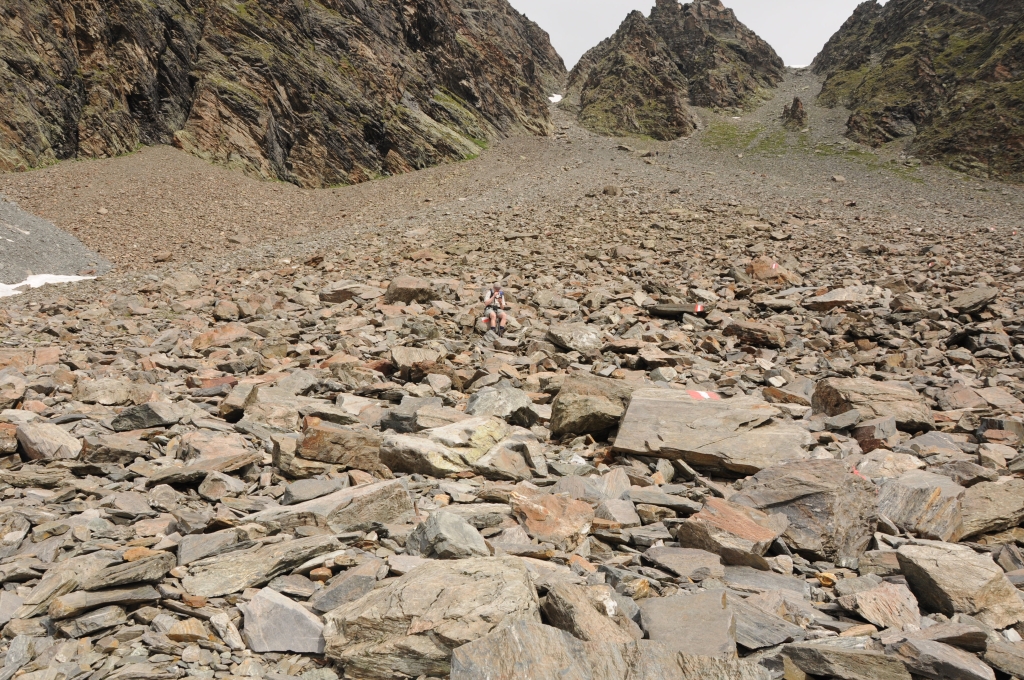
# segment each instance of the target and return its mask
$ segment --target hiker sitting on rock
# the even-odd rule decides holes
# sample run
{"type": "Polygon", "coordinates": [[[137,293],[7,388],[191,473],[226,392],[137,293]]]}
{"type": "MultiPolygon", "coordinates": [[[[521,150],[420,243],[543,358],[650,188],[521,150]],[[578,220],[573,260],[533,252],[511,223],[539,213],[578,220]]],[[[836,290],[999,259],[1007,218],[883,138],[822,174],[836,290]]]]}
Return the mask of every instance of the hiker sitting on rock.
{"type": "Polygon", "coordinates": [[[500,284],[495,284],[492,289],[489,296],[485,301],[485,318],[491,330],[496,330],[499,337],[502,337],[506,328],[507,319],[505,297],[500,284]]]}

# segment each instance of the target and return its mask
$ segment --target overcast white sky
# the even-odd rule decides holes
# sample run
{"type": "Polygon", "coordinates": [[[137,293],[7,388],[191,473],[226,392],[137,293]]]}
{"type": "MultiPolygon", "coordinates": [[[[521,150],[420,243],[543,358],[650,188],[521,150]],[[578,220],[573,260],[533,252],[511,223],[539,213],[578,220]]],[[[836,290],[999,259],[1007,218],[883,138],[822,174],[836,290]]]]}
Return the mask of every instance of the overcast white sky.
{"type": "MultiPolygon", "coordinates": [[[[861,0],[722,0],[733,9],[740,20],[771,44],[787,65],[807,66],[826,42],[852,13],[861,0]]],[[[628,13],[636,8],[648,15],[655,0],[509,0],[511,4],[551,34],[552,43],[570,69],[586,51],[613,33],[628,13]]]]}

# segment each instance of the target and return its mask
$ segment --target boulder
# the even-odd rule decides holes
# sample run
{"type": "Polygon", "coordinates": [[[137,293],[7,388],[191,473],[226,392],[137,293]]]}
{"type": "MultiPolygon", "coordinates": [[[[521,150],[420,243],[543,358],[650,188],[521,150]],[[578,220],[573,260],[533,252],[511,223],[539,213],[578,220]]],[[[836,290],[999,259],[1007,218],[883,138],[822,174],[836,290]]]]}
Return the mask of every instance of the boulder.
{"type": "Polygon", "coordinates": [[[102,378],[95,380],[79,380],[75,385],[72,395],[72,399],[88,404],[96,404],[106,406],[113,406],[125,404],[130,401],[129,382],[112,378],[102,378]]]}
{"type": "Polygon", "coordinates": [[[528,494],[513,492],[510,501],[514,513],[530,536],[540,542],[555,544],[568,551],[574,550],[587,538],[595,516],[594,511],[589,504],[560,495],[544,493],[532,493],[528,494]]]}
{"type": "Polygon", "coordinates": [[[966,539],[986,533],[992,533],[1016,527],[1024,521],[1024,479],[1006,477],[994,482],[982,482],[969,487],[964,494],[961,504],[962,525],[961,538],[966,539]]]}
{"type": "Polygon", "coordinates": [[[802,628],[772,613],[755,606],[741,596],[729,593],[726,601],[729,608],[733,611],[736,621],[736,637],[738,646],[746,650],[758,650],[777,646],[784,643],[802,640],[807,635],[802,628]]]}
{"type": "Polygon", "coordinates": [[[542,609],[544,616],[550,625],[563,630],[584,641],[608,643],[612,644],[632,642],[635,638],[624,627],[620,627],[609,615],[607,611],[599,612],[596,600],[603,599],[615,606],[614,601],[606,592],[596,592],[610,590],[607,586],[598,586],[590,589],[570,583],[556,583],[549,588],[542,609]]]}
{"type": "Polygon", "coordinates": [[[926,431],[934,428],[934,417],[929,407],[915,390],[902,384],[884,383],[865,378],[829,378],[819,382],[815,389],[812,401],[813,412],[834,416],[856,408],[861,414],[862,420],[891,417],[895,418],[898,429],[909,432],[926,431]]]}
{"type": "Polygon", "coordinates": [[[725,327],[723,334],[728,337],[736,337],[740,343],[749,345],[779,349],[786,345],[786,337],[782,330],[772,325],[748,321],[732,321],[725,327]]]}
{"type": "Polygon", "coordinates": [[[995,680],[995,672],[976,656],[951,646],[934,641],[909,639],[892,646],[892,650],[914,676],[934,680],[995,680]]]}
{"type": "Polygon", "coordinates": [[[48,460],[73,459],[78,457],[83,447],[82,442],[57,425],[44,422],[33,421],[24,423],[18,426],[16,433],[17,439],[28,460],[48,460]]]}
{"type": "Polygon", "coordinates": [[[267,545],[254,551],[232,556],[229,560],[214,557],[194,563],[189,569],[189,573],[182,580],[182,588],[191,595],[203,597],[217,597],[241,591],[247,588],[263,585],[276,576],[297,567],[315,556],[338,549],[342,544],[332,536],[314,536],[267,545]]]}
{"type": "Polygon", "coordinates": [[[406,541],[406,552],[414,556],[430,557],[438,559],[459,559],[490,556],[490,552],[483,538],[478,531],[463,518],[443,511],[439,511],[431,514],[427,520],[419,524],[408,537],[406,541]]]}
{"type": "Polygon", "coordinates": [[[926,463],[916,456],[904,453],[898,453],[883,449],[876,449],[865,455],[857,465],[857,469],[863,476],[873,480],[897,478],[907,472],[926,468],[926,463]]]}
{"type": "Polygon", "coordinates": [[[763,470],[747,481],[742,491],[730,498],[732,503],[785,515],[790,523],[783,535],[789,544],[801,553],[830,560],[859,557],[868,546],[878,521],[875,485],[850,471],[845,462],[825,459],[784,465],[763,470]]]}
{"type": "Polygon", "coordinates": [[[921,618],[917,600],[907,587],[900,584],[880,583],[874,587],[856,592],[839,598],[838,603],[847,610],[857,613],[861,618],[881,628],[916,629],[920,627],[921,618]]]}
{"type": "Polygon", "coordinates": [[[673,524],[673,532],[681,547],[706,551],[719,556],[725,565],[748,566],[763,570],[770,568],[764,556],[770,546],[786,528],[787,522],[782,516],[770,517],[759,510],[731,503],[722,499],[710,498],[700,512],[689,518],[673,524]]]}
{"type": "Polygon", "coordinates": [[[598,351],[604,346],[604,337],[602,331],[596,326],[583,323],[554,323],[548,328],[547,339],[559,347],[572,351],[577,351],[585,354],[598,351]]]}
{"type": "Polygon", "coordinates": [[[1024,676],[1024,643],[1011,643],[1000,642],[988,645],[983,657],[987,664],[1008,676],[1019,677],[1024,676]]]}
{"type": "Polygon", "coordinates": [[[540,624],[539,603],[528,573],[520,559],[510,558],[477,558],[449,561],[431,561],[358,599],[328,613],[325,618],[326,655],[343,666],[348,674],[361,678],[389,680],[397,674],[413,677],[424,675],[438,677],[447,676],[451,670],[452,650],[483,637],[505,622],[512,623],[521,620],[540,624]]]}
{"type": "Polygon", "coordinates": [[[438,477],[469,471],[471,467],[460,452],[426,438],[407,435],[393,434],[395,435],[384,435],[380,448],[380,461],[394,472],[416,473],[438,477]]]}
{"type": "Polygon", "coordinates": [[[625,413],[633,388],[621,381],[586,375],[575,375],[566,378],[552,404],[550,428],[554,435],[570,434],[574,435],[595,434],[607,431],[617,426],[625,413]]]}
{"type": "Polygon", "coordinates": [[[823,294],[805,298],[802,303],[805,308],[817,311],[828,311],[840,307],[855,307],[863,305],[882,296],[881,288],[871,285],[861,285],[838,288],[823,294]]]}
{"type": "Polygon", "coordinates": [[[380,450],[382,439],[379,433],[364,427],[345,427],[325,422],[307,427],[297,454],[301,458],[365,471],[378,477],[386,479],[391,477],[391,471],[380,461],[380,450]]]}
{"type": "Polygon", "coordinates": [[[486,387],[478,391],[471,396],[466,406],[465,413],[471,416],[493,416],[504,419],[508,419],[518,412],[532,410],[533,403],[529,396],[522,390],[514,387],[506,381],[502,381],[493,387],[486,387]]]}
{"type": "Polygon", "coordinates": [[[967,546],[927,541],[921,541],[899,547],[897,558],[910,588],[926,611],[934,611],[950,616],[960,613],[970,615],[992,628],[1002,629],[1024,621],[1024,604],[1000,567],[994,563],[990,556],[979,554],[967,546]]]}
{"type": "Polygon", "coordinates": [[[774,420],[783,413],[777,408],[756,398],[741,396],[726,400],[703,400],[692,397],[685,391],[666,389],[640,389],[633,393],[628,409],[621,423],[613,447],[619,453],[683,460],[696,469],[718,474],[746,476],[785,461],[809,459],[808,447],[813,442],[808,430],[790,422],[774,420]]]}
{"type": "Polygon", "coordinates": [[[427,302],[438,298],[434,291],[429,281],[406,275],[402,275],[394,278],[386,289],[385,300],[389,305],[398,302],[406,303],[427,302]]]}
{"type": "Polygon", "coordinates": [[[116,432],[122,432],[159,427],[165,427],[177,424],[188,411],[181,406],[170,402],[151,402],[127,408],[111,421],[111,428],[116,432]]]}
{"type": "Polygon", "coordinates": [[[961,503],[967,490],[947,477],[920,470],[912,470],[895,479],[888,480],[881,487],[878,502],[879,512],[904,530],[923,538],[944,541],[958,541],[962,533],[962,522],[961,503]]]}
{"type": "Polygon", "coordinates": [[[990,287],[975,287],[971,288],[967,288],[955,294],[949,302],[949,306],[961,314],[973,314],[981,311],[998,297],[1000,291],[996,288],[990,287]]]}
{"type": "Polygon", "coordinates": [[[312,479],[300,480],[287,485],[281,500],[282,505],[294,505],[326,496],[348,487],[348,482],[346,477],[345,479],[312,479]]]}

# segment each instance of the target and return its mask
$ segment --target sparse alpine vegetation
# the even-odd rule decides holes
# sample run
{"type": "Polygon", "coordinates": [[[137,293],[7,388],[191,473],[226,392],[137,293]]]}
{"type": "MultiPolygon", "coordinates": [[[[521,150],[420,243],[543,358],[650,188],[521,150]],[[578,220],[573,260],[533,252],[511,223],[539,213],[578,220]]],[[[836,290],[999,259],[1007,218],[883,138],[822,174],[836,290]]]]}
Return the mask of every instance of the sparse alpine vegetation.
{"type": "Polygon", "coordinates": [[[986,0],[893,0],[884,7],[873,1],[863,3],[817,57],[812,68],[826,79],[818,102],[828,106],[847,106],[852,112],[848,124],[848,136],[859,142],[877,146],[897,140],[905,141],[915,155],[949,164],[954,169],[973,174],[1020,180],[1024,175],[1024,4],[1017,2],[986,0]]]}

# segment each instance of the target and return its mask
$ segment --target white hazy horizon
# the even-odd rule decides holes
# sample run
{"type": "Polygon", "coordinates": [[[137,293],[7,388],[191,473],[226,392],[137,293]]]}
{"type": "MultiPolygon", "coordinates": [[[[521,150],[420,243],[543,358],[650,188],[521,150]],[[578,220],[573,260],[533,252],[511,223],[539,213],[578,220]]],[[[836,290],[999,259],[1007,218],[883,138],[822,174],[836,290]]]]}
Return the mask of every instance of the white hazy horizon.
{"type": "MultiPolygon", "coordinates": [[[[827,41],[842,25],[863,0],[724,0],[724,4],[733,9],[739,20],[768,42],[789,66],[808,66],[827,41]]],[[[630,11],[639,10],[648,16],[656,0],[509,0],[511,5],[538,24],[550,34],[552,43],[570,70],[584,53],[614,33],[630,11]]]]}

